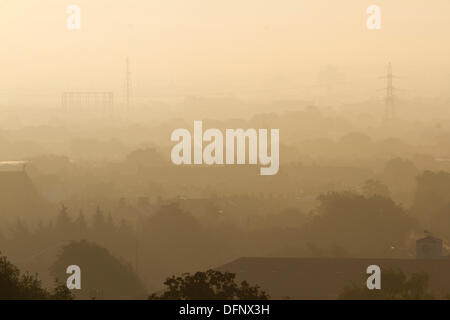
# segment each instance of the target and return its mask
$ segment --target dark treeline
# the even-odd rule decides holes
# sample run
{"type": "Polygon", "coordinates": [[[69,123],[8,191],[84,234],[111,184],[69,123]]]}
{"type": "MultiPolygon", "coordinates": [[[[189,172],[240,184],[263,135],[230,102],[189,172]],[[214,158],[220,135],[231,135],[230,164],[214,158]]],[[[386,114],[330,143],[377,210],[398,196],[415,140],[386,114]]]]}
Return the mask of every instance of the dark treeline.
{"type": "Polygon", "coordinates": [[[294,206],[280,210],[276,214],[259,216],[251,208],[258,208],[263,203],[276,203],[284,201],[281,197],[259,196],[213,197],[192,202],[181,199],[149,203],[149,212],[129,218],[116,218],[127,215],[119,210],[130,206],[118,207],[113,215],[99,207],[93,212],[73,212],[63,205],[57,217],[32,224],[21,218],[8,228],[3,228],[0,245],[8,256],[21,267],[39,272],[44,280],[51,282],[55,275],[48,271],[61,248],[75,240],[87,240],[107,249],[141,279],[149,293],[159,290],[167,277],[185,272],[191,272],[216,267],[242,256],[373,257],[407,258],[414,257],[414,242],[432,220],[436,232],[445,239],[450,236],[445,227],[450,218],[448,208],[450,201],[450,173],[425,171],[418,176],[411,206],[406,208],[391,200],[389,187],[377,180],[368,180],[359,191],[345,191],[324,193],[317,198],[318,205],[313,210],[306,212],[294,206]],[[225,206],[232,200],[240,213],[240,221],[222,217],[232,211],[225,206]],[[245,212],[247,206],[250,212],[245,212]]]}

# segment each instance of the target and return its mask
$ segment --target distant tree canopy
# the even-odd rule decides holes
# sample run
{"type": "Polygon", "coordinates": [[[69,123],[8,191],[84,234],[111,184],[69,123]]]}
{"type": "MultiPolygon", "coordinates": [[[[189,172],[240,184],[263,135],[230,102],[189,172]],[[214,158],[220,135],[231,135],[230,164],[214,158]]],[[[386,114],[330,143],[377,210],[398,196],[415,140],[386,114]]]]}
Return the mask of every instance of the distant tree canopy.
{"type": "Polygon", "coordinates": [[[402,184],[408,184],[414,182],[414,180],[419,171],[411,160],[409,160],[398,158],[394,158],[387,162],[383,172],[384,179],[392,181],[393,183],[402,184]]]}
{"type": "Polygon", "coordinates": [[[442,171],[438,172],[426,171],[417,176],[417,186],[414,197],[413,209],[417,215],[432,215],[437,213],[443,207],[450,204],[450,173],[442,171]]]}
{"type": "Polygon", "coordinates": [[[412,197],[416,184],[416,177],[419,173],[419,171],[413,162],[410,160],[398,158],[394,158],[387,162],[383,171],[380,176],[381,181],[389,187],[392,197],[397,202],[403,203],[406,206],[410,206],[413,200],[412,197]]]}
{"type": "Polygon", "coordinates": [[[6,257],[0,255],[0,300],[46,300],[50,299],[55,300],[72,300],[73,296],[69,289],[63,284],[56,283],[55,289],[51,292],[42,287],[41,281],[36,277],[27,273],[21,274],[20,270],[14,265],[8,261],[6,257]]]}
{"type": "Polygon", "coordinates": [[[335,243],[354,253],[363,252],[367,254],[387,254],[390,248],[403,245],[406,237],[415,226],[415,221],[405,214],[403,209],[388,198],[377,196],[367,197],[351,192],[333,192],[319,196],[320,204],[316,215],[304,226],[302,234],[317,245],[329,245],[329,243],[335,243]]]}
{"type": "Polygon", "coordinates": [[[213,270],[209,270],[205,272],[198,272],[193,275],[186,273],[179,277],[174,276],[167,278],[164,283],[167,288],[162,294],[153,294],[148,299],[163,300],[266,300],[270,297],[257,286],[251,286],[244,280],[239,286],[235,281],[235,274],[213,270]]]}
{"type": "Polygon", "coordinates": [[[448,226],[450,222],[450,173],[442,171],[437,172],[425,171],[417,177],[417,187],[414,196],[414,202],[411,211],[417,218],[428,226],[432,227],[434,232],[446,238],[450,236],[450,232],[448,226]]]}
{"type": "Polygon", "coordinates": [[[125,297],[136,298],[145,296],[145,289],[138,277],[133,271],[130,266],[123,263],[110,254],[108,250],[90,242],[84,241],[75,241],[63,247],[56,261],[51,268],[52,273],[58,277],[67,277],[66,272],[67,265],[78,265],[81,270],[81,290],[77,291],[77,296],[84,298],[123,298],[125,297]]]}
{"type": "Polygon", "coordinates": [[[362,188],[363,195],[367,197],[379,196],[381,197],[390,198],[390,192],[387,186],[379,181],[375,180],[369,179],[364,184],[362,188]]]}
{"type": "Polygon", "coordinates": [[[164,163],[164,159],[155,147],[149,147],[151,148],[147,148],[135,150],[128,154],[126,158],[127,162],[134,163],[141,166],[146,166],[164,163]]]}
{"type": "Polygon", "coordinates": [[[373,142],[371,138],[366,134],[359,132],[350,132],[343,136],[340,140],[341,143],[347,144],[355,148],[355,146],[359,147],[363,146],[367,146],[373,142]]]}
{"type": "Polygon", "coordinates": [[[369,290],[365,284],[361,286],[353,285],[345,288],[339,298],[345,300],[415,300],[434,299],[433,295],[428,290],[428,275],[425,273],[414,273],[408,278],[402,271],[398,270],[389,269],[383,271],[382,277],[381,288],[380,290],[369,290]]]}

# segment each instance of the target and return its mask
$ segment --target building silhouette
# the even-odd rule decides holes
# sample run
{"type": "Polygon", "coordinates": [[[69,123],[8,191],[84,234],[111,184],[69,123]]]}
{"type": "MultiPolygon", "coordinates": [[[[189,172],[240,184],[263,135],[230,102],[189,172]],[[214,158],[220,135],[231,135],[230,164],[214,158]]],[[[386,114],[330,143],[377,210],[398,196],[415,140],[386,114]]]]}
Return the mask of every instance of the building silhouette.
{"type": "Polygon", "coordinates": [[[441,239],[434,237],[430,234],[423,238],[416,241],[416,259],[439,259],[443,258],[442,247],[443,249],[443,243],[441,239]]]}

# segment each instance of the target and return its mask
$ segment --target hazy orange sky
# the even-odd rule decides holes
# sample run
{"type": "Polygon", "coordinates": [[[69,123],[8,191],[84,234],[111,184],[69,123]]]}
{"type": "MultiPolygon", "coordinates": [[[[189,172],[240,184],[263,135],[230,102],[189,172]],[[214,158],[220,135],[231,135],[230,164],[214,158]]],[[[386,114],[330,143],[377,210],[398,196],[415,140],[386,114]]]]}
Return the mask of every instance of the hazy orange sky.
{"type": "Polygon", "coordinates": [[[172,0],[158,1],[136,0],[0,0],[0,38],[2,44],[0,58],[0,95],[23,90],[27,92],[59,92],[63,90],[122,90],[124,79],[124,62],[127,55],[131,56],[134,86],[137,95],[157,96],[170,93],[172,88],[174,94],[221,92],[257,91],[256,87],[281,95],[297,85],[315,85],[318,72],[331,63],[345,74],[347,82],[362,86],[366,78],[368,87],[377,86],[376,77],[383,74],[388,61],[392,61],[397,71],[405,76],[404,84],[409,90],[439,93],[449,87],[450,36],[450,0],[390,0],[386,1],[346,0],[226,0],[172,0]],[[374,31],[366,29],[366,8],[372,4],[380,5],[382,12],[382,29],[374,31]],[[66,7],[74,3],[81,7],[81,31],[66,30],[66,7]]]}

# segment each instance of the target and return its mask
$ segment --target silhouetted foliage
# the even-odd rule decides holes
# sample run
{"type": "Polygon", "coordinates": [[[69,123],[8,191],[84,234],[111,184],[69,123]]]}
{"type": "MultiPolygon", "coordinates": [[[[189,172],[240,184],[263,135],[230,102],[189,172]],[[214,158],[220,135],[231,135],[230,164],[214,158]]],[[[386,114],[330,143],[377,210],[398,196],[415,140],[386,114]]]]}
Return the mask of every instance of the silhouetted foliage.
{"type": "Polygon", "coordinates": [[[110,254],[108,250],[90,242],[84,241],[75,241],[63,247],[56,261],[51,268],[53,274],[58,277],[66,276],[65,272],[68,265],[78,265],[82,273],[82,281],[81,290],[76,290],[77,297],[89,298],[93,298],[93,295],[97,295],[99,290],[102,297],[109,298],[131,297],[135,298],[145,296],[145,289],[139,279],[130,266],[120,261],[110,254]]]}
{"type": "Polygon", "coordinates": [[[409,232],[414,228],[415,224],[414,220],[409,217],[400,206],[396,204],[390,199],[378,196],[366,197],[352,192],[326,193],[318,197],[320,204],[316,215],[304,226],[303,231],[305,236],[314,241],[315,246],[324,245],[330,242],[335,243],[352,252],[364,249],[365,254],[369,253],[386,252],[389,248],[401,245],[409,232]]]}
{"type": "Polygon", "coordinates": [[[41,281],[38,279],[37,275],[32,275],[28,273],[22,274],[19,269],[10,262],[8,260],[5,256],[0,256],[0,300],[46,300],[50,299],[55,300],[69,300],[73,299],[73,296],[69,289],[63,284],[56,282],[55,291],[51,292],[42,287],[41,281]]]}
{"type": "Polygon", "coordinates": [[[173,300],[231,300],[235,299],[240,300],[266,300],[270,297],[257,286],[251,286],[244,280],[239,286],[235,281],[235,274],[231,273],[217,271],[213,270],[209,270],[205,272],[198,272],[194,274],[185,273],[178,277],[173,276],[167,279],[164,283],[167,288],[162,294],[153,294],[148,299],[173,300]]]}
{"type": "Polygon", "coordinates": [[[429,217],[438,213],[440,209],[449,204],[450,204],[450,174],[447,172],[437,172],[425,171],[417,177],[417,185],[414,197],[413,210],[418,215],[429,217]]]}
{"type": "Polygon", "coordinates": [[[390,198],[390,192],[387,186],[379,181],[375,180],[369,179],[364,184],[362,188],[363,195],[367,197],[379,196],[381,197],[390,198]]]}

